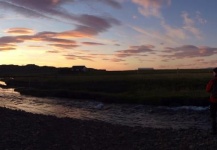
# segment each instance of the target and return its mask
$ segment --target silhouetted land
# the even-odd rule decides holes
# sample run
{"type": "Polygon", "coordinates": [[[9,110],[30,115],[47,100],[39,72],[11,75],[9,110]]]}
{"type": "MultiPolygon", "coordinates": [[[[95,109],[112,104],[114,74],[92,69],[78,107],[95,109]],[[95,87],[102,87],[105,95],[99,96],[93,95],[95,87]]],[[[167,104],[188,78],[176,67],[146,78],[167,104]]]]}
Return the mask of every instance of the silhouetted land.
{"type": "Polygon", "coordinates": [[[177,105],[194,105],[201,106],[208,105],[209,94],[205,93],[205,87],[207,83],[212,76],[210,69],[190,69],[168,70],[145,70],[139,71],[135,70],[127,71],[102,71],[91,69],[84,73],[72,73],[70,68],[41,67],[33,65],[28,65],[26,66],[0,66],[0,77],[4,77],[4,81],[6,82],[8,87],[13,87],[17,91],[23,94],[42,97],[62,97],[72,99],[83,99],[96,100],[104,102],[121,103],[134,103],[154,105],[168,105],[172,106],[177,105]]]}
{"type": "MultiPolygon", "coordinates": [[[[71,67],[63,67],[59,68],[51,66],[38,66],[33,64],[29,64],[29,65],[22,66],[14,65],[0,65],[0,77],[7,77],[32,76],[46,76],[63,75],[70,75],[74,74],[71,67]]],[[[95,72],[99,73],[100,72],[105,72],[105,70],[101,70],[92,68],[88,68],[87,67],[88,71],[87,73],[91,73],[91,74],[95,72]]]]}

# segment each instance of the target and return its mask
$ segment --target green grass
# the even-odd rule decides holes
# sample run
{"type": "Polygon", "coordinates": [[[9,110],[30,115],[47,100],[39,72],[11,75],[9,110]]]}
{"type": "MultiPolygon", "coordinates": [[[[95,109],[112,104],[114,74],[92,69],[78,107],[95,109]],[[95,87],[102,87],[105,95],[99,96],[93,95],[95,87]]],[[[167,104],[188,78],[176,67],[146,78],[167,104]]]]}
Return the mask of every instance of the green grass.
{"type": "Polygon", "coordinates": [[[62,97],[86,99],[90,99],[108,102],[129,103],[138,103],[156,105],[207,105],[209,94],[205,92],[205,86],[212,76],[208,70],[179,70],[179,72],[176,70],[153,70],[155,71],[139,72],[134,71],[122,72],[113,72],[89,74],[71,75],[40,76],[26,77],[17,77],[13,80],[9,79],[5,79],[5,80],[9,86],[22,87],[17,89],[20,93],[38,96],[49,96],[62,97]]]}

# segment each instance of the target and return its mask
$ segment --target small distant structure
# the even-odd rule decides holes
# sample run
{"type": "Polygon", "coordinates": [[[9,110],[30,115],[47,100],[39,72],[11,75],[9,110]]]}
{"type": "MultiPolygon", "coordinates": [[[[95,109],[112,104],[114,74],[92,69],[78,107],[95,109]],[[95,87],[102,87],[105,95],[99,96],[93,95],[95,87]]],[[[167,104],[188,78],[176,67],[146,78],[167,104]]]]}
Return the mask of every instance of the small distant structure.
{"type": "Polygon", "coordinates": [[[72,66],[72,72],[87,72],[87,68],[84,66],[72,66]]]}

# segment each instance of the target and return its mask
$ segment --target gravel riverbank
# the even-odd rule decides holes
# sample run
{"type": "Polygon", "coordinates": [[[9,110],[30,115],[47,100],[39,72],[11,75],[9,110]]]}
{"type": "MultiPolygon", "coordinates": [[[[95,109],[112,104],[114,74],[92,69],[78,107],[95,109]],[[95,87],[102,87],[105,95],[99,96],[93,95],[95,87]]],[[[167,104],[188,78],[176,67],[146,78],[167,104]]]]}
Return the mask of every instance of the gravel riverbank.
{"type": "Polygon", "coordinates": [[[57,150],[61,149],[68,150],[130,150],[145,150],[160,149],[164,150],[166,149],[173,150],[181,149],[179,150],[196,149],[213,149],[217,149],[217,137],[211,135],[209,130],[205,130],[193,128],[185,129],[159,129],[153,128],[131,127],[119,125],[114,125],[99,121],[87,121],[65,118],[59,118],[51,116],[38,115],[4,108],[0,108],[0,149],[5,149],[9,150],[13,149],[39,150],[40,149],[57,150]]]}

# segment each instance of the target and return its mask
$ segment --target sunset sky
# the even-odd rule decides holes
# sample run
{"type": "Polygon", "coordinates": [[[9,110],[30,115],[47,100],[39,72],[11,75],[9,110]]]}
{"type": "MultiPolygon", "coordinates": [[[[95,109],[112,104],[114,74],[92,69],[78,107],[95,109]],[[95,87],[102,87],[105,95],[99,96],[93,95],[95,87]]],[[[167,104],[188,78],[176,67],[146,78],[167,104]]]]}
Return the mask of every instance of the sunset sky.
{"type": "Polygon", "coordinates": [[[74,65],[85,65],[86,67],[93,68],[111,70],[130,70],[140,68],[170,69],[173,68],[196,68],[217,67],[217,0],[0,0],[0,64],[12,64],[19,65],[34,64],[42,66],[70,67],[74,65]]]}

